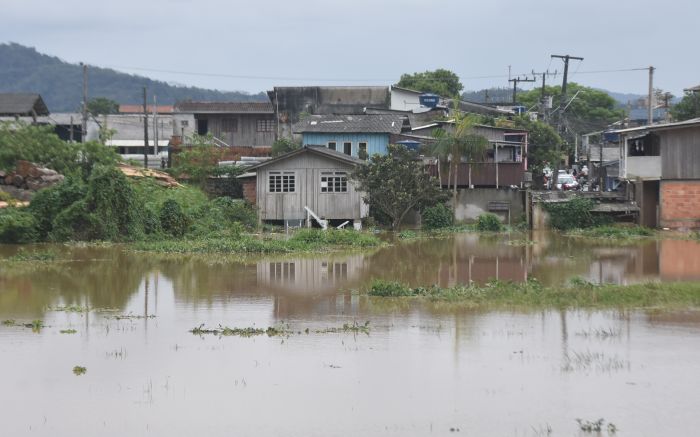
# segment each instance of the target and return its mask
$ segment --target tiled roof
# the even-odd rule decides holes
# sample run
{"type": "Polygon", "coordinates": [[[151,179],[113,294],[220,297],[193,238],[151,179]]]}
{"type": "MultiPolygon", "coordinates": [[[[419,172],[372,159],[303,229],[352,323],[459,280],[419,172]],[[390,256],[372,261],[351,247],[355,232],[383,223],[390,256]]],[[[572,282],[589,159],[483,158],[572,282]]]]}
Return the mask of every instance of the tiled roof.
{"type": "Polygon", "coordinates": [[[324,133],[390,133],[397,134],[401,132],[405,117],[400,115],[390,114],[384,114],[380,115],[312,115],[297,123],[293,127],[293,133],[300,133],[313,132],[324,133]]]}
{"type": "Polygon", "coordinates": [[[0,115],[32,115],[32,110],[36,111],[36,115],[48,115],[49,111],[43,100],[39,94],[27,93],[0,93],[0,115]]]}
{"type": "Polygon", "coordinates": [[[206,102],[184,101],[175,104],[174,112],[187,113],[215,113],[238,114],[274,114],[274,109],[271,102],[206,102]]]}
{"type": "MultiPolygon", "coordinates": [[[[135,114],[139,114],[143,113],[143,105],[133,104],[119,104],[119,113],[135,114]]],[[[169,105],[156,105],[157,113],[161,114],[166,113],[172,113],[175,106],[169,105]]],[[[146,106],[149,113],[153,113],[154,105],[151,104],[146,106]]]]}

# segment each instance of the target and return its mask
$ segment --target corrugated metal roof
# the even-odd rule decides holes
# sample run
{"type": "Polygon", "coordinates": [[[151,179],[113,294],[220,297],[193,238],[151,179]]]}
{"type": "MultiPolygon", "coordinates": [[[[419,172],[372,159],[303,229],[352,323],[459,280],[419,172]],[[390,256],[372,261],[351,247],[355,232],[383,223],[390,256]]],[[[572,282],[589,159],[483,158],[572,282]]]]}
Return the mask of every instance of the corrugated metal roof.
{"type": "Polygon", "coordinates": [[[694,119],[687,120],[680,122],[671,123],[652,125],[642,126],[631,128],[621,129],[609,131],[615,133],[626,133],[638,131],[651,131],[671,129],[688,127],[698,125],[700,125],[700,118],[696,118],[694,119]]]}
{"type": "Polygon", "coordinates": [[[36,115],[49,115],[49,110],[39,94],[31,93],[0,93],[0,115],[32,115],[32,111],[36,111],[36,115]]]}
{"type": "Polygon", "coordinates": [[[695,92],[700,92],[700,85],[696,85],[698,86],[691,87],[684,90],[684,91],[695,92]]]}
{"type": "Polygon", "coordinates": [[[274,114],[274,109],[271,102],[206,102],[184,101],[175,103],[174,112],[185,113],[211,113],[242,114],[274,114]]]}
{"type": "Polygon", "coordinates": [[[402,131],[405,116],[390,114],[378,114],[374,115],[312,115],[293,125],[293,133],[307,133],[311,132],[326,133],[390,133],[397,134],[402,131]]]}
{"type": "MultiPolygon", "coordinates": [[[[101,116],[97,119],[103,128],[114,130],[114,134],[111,138],[115,143],[126,140],[139,140],[143,141],[144,135],[144,124],[142,115],[121,114],[117,115],[109,115],[101,116]]],[[[172,115],[158,115],[158,131],[161,139],[170,138],[173,132],[172,115]]],[[[153,119],[149,113],[149,137],[153,137],[153,119]]]]}

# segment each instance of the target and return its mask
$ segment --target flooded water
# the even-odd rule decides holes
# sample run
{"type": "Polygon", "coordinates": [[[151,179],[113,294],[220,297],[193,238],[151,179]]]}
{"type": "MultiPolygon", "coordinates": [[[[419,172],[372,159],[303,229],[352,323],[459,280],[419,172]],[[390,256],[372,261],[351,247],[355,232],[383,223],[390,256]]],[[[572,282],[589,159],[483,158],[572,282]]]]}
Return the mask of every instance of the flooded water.
{"type": "MultiPolygon", "coordinates": [[[[406,242],[374,251],[316,256],[284,256],[230,263],[213,257],[164,257],[126,252],[118,248],[53,247],[69,260],[38,269],[19,265],[0,265],[0,320],[16,320],[15,326],[0,325],[0,435],[205,436],[253,435],[266,436],[422,436],[426,435],[565,436],[593,435],[580,432],[575,419],[614,422],[620,436],[688,436],[700,429],[700,311],[579,310],[573,311],[471,311],[369,298],[356,292],[375,278],[395,279],[417,285],[465,283],[493,278],[518,281],[534,277],[548,284],[561,284],[576,276],[596,282],[626,283],[653,280],[700,280],[700,243],[668,239],[627,246],[585,242],[545,233],[533,235],[534,245],[467,234],[443,239],[406,242]],[[199,326],[265,327],[281,325],[292,332],[282,337],[194,335],[188,331],[199,326]],[[369,333],[319,331],[369,321],[369,333]],[[91,308],[86,313],[56,310],[70,305],[91,308]],[[21,324],[41,319],[45,327],[35,331],[21,324]],[[85,375],[73,375],[74,366],[86,367],[85,375]]],[[[12,255],[18,247],[0,246],[0,256],[12,255]]]]}

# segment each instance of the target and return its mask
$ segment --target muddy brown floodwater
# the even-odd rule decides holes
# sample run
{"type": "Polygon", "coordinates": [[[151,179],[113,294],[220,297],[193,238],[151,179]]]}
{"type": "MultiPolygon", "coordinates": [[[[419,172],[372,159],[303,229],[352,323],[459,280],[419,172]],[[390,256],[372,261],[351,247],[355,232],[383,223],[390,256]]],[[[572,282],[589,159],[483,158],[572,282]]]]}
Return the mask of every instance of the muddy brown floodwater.
{"type": "MultiPolygon", "coordinates": [[[[15,320],[14,325],[0,325],[0,435],[15,436],[232,436],[423,436],[427,435],[506,436],[584,436],[575,420],[603,420],[618,427],[617,436],[690,436],[700,430],[700,311],[628,310],[469,311],[369,298],[356,292],[375,278],[394,279],[418,285],[463,283],[469,281],[538,279],[547,284],[561,284],[576,276],[595,282],[622,283],[700,279],[700,244],[692,241],[663,240],[624,245],[579,240],[543,233],[533,235],[534,245],[468,234],[441,239],[404,242],[374,251],[312,256],[289,256],[228,262],[212,257],[169,257],[130,253],[120,248],[37,247],[26,250],[50,248],[68,260],[40,267],[0,261],[0,320],[15,320]],[[206,327],[286,327],[287,336],[196,336],[188,331],[204,323],[206,327]],[[316,332],[368,321],[370,332],[316,332]],[[37,330],[22,325],[40,319],[45,327],[37,330]]],[[[20,248],[0,245],[0,257],[13,255],[20,248]]]]}

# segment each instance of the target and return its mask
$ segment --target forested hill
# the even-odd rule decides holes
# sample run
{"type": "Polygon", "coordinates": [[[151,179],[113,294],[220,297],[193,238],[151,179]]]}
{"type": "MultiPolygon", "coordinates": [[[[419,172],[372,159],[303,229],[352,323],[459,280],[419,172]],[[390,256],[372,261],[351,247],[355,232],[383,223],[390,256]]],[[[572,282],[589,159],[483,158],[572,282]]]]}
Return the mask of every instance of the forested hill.
{"type": "MultiPolygon", "coordinates": [[[[51,112],[76,111],[80,106],[82,91],[82,66],[68,63],[56,57],[39,53],[35,49],[14,43],[0,44],[0,92],[33,92],[41,94],[51,112]]],[[[121,103],[142,103],[142,87],[146,85],[150,96],[156,94],[159,104],[171,104],[179,100],[234,101],[256,101],[268,99],[264,93],[252,94],[241,92],[227,92],[193,87],[177,86],[139,76],[123,73],[110,69],[90,66],[88,75],[89,91],[89,98],[105,97],[121,103]]]]}

